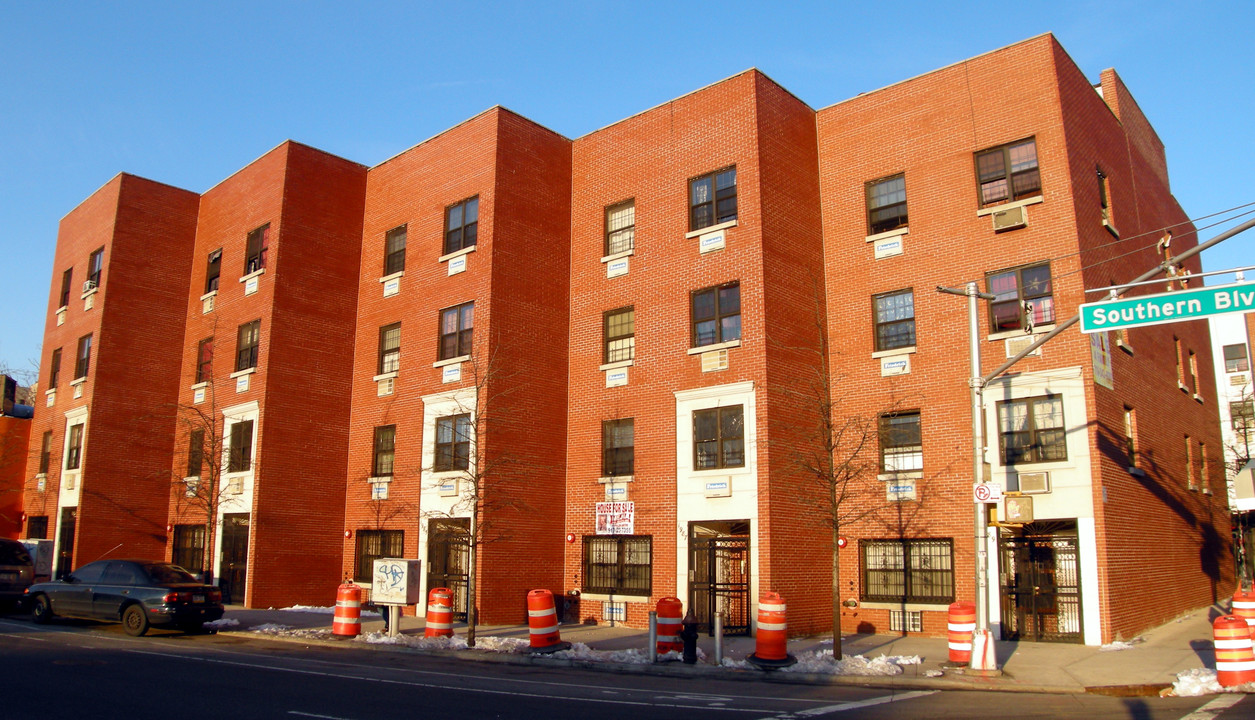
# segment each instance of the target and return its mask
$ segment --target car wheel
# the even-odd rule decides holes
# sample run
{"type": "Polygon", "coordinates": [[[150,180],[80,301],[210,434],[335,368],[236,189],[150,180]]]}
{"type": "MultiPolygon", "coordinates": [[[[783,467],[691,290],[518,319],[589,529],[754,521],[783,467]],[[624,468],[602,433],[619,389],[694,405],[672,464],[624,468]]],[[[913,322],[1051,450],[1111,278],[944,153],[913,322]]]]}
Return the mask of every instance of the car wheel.
{"type": "Polygon", "coordinates": [[[125,609],[122,616],[122,622],[124,629],[129,635],[138,637],[145,635],[149,628],[149,623],[143,608],[137,604],[132,604],[125,609]]]}
{"type": "Polygon", "coordinates": [[[35,623],[42,624],[48,623],[54,616],[49,599],[44,595],[37,595],[33,602],[32,609],[33,619],[35,623]]]}

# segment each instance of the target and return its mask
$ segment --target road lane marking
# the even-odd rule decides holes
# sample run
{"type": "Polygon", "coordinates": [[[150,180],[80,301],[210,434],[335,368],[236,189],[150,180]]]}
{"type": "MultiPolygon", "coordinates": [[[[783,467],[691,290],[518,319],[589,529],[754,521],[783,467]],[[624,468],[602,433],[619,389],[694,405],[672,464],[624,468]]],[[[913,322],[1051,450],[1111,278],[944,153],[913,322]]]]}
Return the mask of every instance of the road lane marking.
{"type": "Polygon", "coordinates": [[[1182,717],[1180,720],[1213,720],[1223,711],[1235,705],[1245,698],[1244,694],[1228,694],[1219,696],[1192,712],[1182,717]]]}
{"type": "Polygon", "coordinates": [[[295,710],[291,710],[286,714],[319,719],[322,720],[350,720],[352,719],[328,715],[309,713],[295,710]]]}
{"type": "Polygon", "coordinates": [[[908,700],[933,694],[939,691],[912,691],[858,701],[853,701],[770,716],[760,720],[784,720],[794,718],[807,718],[836,713],[899,701],[908,700]]]}

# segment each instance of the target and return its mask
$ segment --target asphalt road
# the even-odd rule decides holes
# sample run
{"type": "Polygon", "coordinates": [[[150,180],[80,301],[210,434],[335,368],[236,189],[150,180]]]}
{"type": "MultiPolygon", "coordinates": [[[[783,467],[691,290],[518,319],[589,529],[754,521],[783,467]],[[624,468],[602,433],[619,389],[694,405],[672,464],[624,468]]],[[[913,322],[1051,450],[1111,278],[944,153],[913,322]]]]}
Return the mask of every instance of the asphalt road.
{"type": "Polygon", "coordinates": [[[238,635],[192,635],[156,630],[143,638],[130,638],[117,625],[64,621],[48,626],[34,626],[27,618],[0,617],[0,718],[124,718],[172,720],[243,718],[358,720],[518,718],[595,718],[599,720],[742,718],[749,720],[801,720],[805,718],[1119,718],[1125,720],[1232,720],[1255,717],[1255,697],[1139,698],[975,692],[943,692],[800,685],[648,676],[460,661],[381,649],[313,646],[238,635]]]}

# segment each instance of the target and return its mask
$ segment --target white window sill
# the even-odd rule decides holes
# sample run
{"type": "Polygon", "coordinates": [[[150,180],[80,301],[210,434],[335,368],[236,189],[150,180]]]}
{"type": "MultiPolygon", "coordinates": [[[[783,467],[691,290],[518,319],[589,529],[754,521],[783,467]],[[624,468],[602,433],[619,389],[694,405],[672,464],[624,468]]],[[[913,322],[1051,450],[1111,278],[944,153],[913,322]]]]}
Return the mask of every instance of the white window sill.
{"type": "Polygon", "coordinates": [[[452,358],[436,361],[433,365],[434,368],[443,367],[449,365],[462,363],[470,359],[470,355],[463,355],[452,358]]]}
{"type": "Polygon", "coordinates": [[[453,480],[456,481],[467,477],[470,470],[441,470],[439,471],[433,470],[428,473],[430,478],[434,484],[442,484],[447,481],[453,480]]]}
{"type": "Polygon", "coordinates": [[[738,226],[738,221],[735,219],[729,221],[709,226],[696,230],[689,231],[685,234],[685,238],[691,238],[724,229],[738,226]]]}
{"type": "Polygon", "coordinates": [[[717,350],[733,348],[741,346],[741,339],[720,343],[716,343],[688,349],[687,352],[688,355],[695,355],[717,350]]]}
{"type": "Polygon", "coordinates": [[[38,473],[35,475],[35,479],[46,479],[47,475],[46,473],[38,473]]]}
{"type": "Polygon", "coordinates": [[[406,271],[402,270],[379,278],[379,283],[385,283],[395,279],[399,279],[404,276],[405,272],[406,271]]]}
{"type": "Polygon", "coordinates": [[[1182,382],[1178,381],[1177,386],[1179,390],[1188,394],[1188,392],[1189,392],[1187,388],[1182,382]]]}
{"type": "MultiPolygon", "coordinates": [[[[642,603],[650,603],[650,598],[646,596],[622,595],[612,595],[600,593],[584,593],[580,595],[581,599],[596,602],[619,602],[642,603]]],[[[605,536],[609,538],[615,536],[605,536]]]]}
{"type": "Polygon", "coordinates": [[[634,365],[634,359],[627,360],[619,361],[603,364],[599,366],[599,370],[605,371],[606,370],[616,369],[624,367],[629,367],[634,365]]]}
{"type": "Polygon", "coordinates": [[[394,371],[383,373],[375,376],[371,379],[376,382],[397,377],[399,371],[394,370],[394,371]]]}
{"type": "Polygon", "coordinates": [[[888,481],[914,479],[919,480],[923,478],[923,474],[922,470],[913,470],[909,471],[885,472],[877,475],[877,480],[882,481],[888,481]]]}
{"type": "Polygon", "coordinates": [[[239,278],[239,283],[244,283],[251,279],[258,277],[265,274],[266,270],[264,267],[257,270],[247,274],[239,278]]]}
{"type": "Polygon", "coordinates": [[[391,483],[393,479],[393,476],[373,476],[368,478],[368,482],[372,484],[382,484],[391,483]]]}
{"type": "Polygon", "coordinates": [[[1102,222],[1104,227],[1114,238],[1119,239],[1119,232],[1117,228],[1108,220],[1104,218],[1102,222]]]}
{"type": "Polygon", "coordinates": [[[1028,337],[1032,337],[1045,334],[1055,329],[1054,323],[1035,326],[1031,333],[1027,333],[1022,329],[1003,331],[986,335],[986,341],[993,342],[1013,338],[1028,337]]]}
{"type": "Polygon", "coordinates": [[[218,294],[218,290],[216,289],[204,294],[199,298],[202,302],[209,299],[214,297],[218,294]]]}
{"type": "Polygon", "coordinates": [[[257,369],[256,367],[251,367],[231,373],[229,377],[233,379],[247,375],[255,373],[257,369]]]}
{"type": "Polygon", "coordinates": [[[1202,405],[1205,402],[1204,397],[1197,393],[1193,393],[1193,399],[1202,405]]]}
{"type": "Polygon", "coordinates": [[[872,358],[875,359],[900,355],[911,354],[916,353],[916,346],[913,345],[908,347],[896,348],[888,350],[878,351],[872,353],[872,358]]]}
{"type": "Polygon", "coordinates": [[[634,248],[625,251],[601,257],[601,263],[606,263],[625,257],[634,255],[634,248]]]}
{"type": "Polygon", "coordinates": [[[80,385],[86,382],[87,378],[86,375],[82,377],[76,378],[70,381],[69,385],[73,387],[74,386],[80,385]]]}
{"type": "Polygon", "coordinates": [[[866,236],[865,238],[865,242],[869,243],[884,239],[901,236],[905,235],[909,233],[909,226],[903,226],[903,227],[888,231],[866,236]]]}
{"type": "Polygon", "coordinates": [[[1135,355],[1135,351],[1132,345],[1128,343],[1121,340],[1117,339],[1115,343],[1117,347],[1131,356],[1135,355]]]}
{"type": "Polygon", "coordinates": [[[45,390],[45,395],[52,395],[56,393],[57,388],[55,386],[45,390]]]}
{"type": "Polygon", "coordinates": [[[234,480],[240,480],[252,475],[252,469],[247,470],[230,472],[224,472],[222,476],[223,483],[234,480]]]}
{"type": "Polygon", "coordinates": [[[438,258],[438,262],[444,263],[454,258],[468,254],[475,251],[478,245],[471,245],[473,246],[466,247],[454,252],[443,255],[438,258]]]}
{"type": "Polygon", "coordinates": [[[1044,200],[1043,196],[1039,196],[1002,204],[981,209],[976,212],[978,217],[985,216],[1017,207],[1024,207],[1035,204],[1042,203],[1044,200]]]}
{"type": "Polygon", "coordinates": [[[209,385],[208,381],[203,381],[194,384],[190,386],[190,390],[194,390],[206,388],[209,385]]]}
{"type": "Polygon", "coordinates": [[[56,309],[55,313],[61,315],[59,314],[64,314],[68,311],[68,306],[63,305],[56,309]]]}
{"type": "Polygon", "coordinates": [[[634,478],[633,474],[623,476],[611,476],[599,478],[598,482],[601,484],[610,484],[632,482],[634,478]]]}
{"type": "Polygon", "coordinates": [[[82,293],[80,297],[81,299],[85,300],[98,292],[99,288],[97,287],[82,293]]]}
{"type": "Polygon", "coordinates": [[[700,480],[705,478],[714,477],[743,476],[751,474],[749,469],[745,466],[736,466],[732,467],[697,469],[692,469],[687,473],[689,477],[700,480]]]}

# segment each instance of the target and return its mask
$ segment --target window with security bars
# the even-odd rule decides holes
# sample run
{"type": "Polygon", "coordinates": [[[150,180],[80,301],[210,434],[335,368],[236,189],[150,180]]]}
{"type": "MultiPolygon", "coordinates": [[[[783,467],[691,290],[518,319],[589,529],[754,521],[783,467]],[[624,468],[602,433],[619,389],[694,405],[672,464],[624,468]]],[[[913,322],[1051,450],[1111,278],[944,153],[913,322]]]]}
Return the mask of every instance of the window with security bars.
{"type": "Polygon", "coordinates": [[[443,360],[470,355],[472,348],[474,311],[474,302],[470,302],[450,308],[441,310],[439,350],[439,359],[443,360]]]}
{"type": "Polygon", "coordinates": [[[401,333],[401,323],[397,322],[380,328],[377,373],[381,375],[387,373],[397,372],[399,368],[401,333]]]}
{"type": "Polygon", "coordinates": [[[652,536],[585,536],[583,540],[583,592],[621,595],[650,596],[652,591],[652,536]]]}
{"type": "Polygon", "coordinates": [[[603,421],[602,426],[603,448],[603,476],[610,477],[632,475],[634,471],[634,418],[603,421]]]}
{"type": "Polygon", "coordinates": [[[629,251],[634,249],[634,232],[635,222],[634,199],[605,209],[605,255],[612,255],[629,251]]]}
{"type": "Polygon", "coordinates": [[[405,255],[407,236],[407,226],[403,225],[387,232],[385,239],[384,275],[387,276],[405,270],[405,255]]]}
{"type": "Polygon", "coordinates": [[[987,291],[996,297],[990,302],[991,332],[999,332],[1023,329],[1028,333],[1036,326],[1055,322],[1052,284],[1049,263],[1017,268],[988,275],[986,279],[987,291]]]}
{"type": "Polygon", "coordinates": [[[739,340],[741,336],[741,323],[739,282],[732,282],[719,286],[702,289],[691,294],[691,348],[739,340]]]}
{"type": "Polygon", "coordinates": [[[477,242],[478,204],[478,196],[446,208],[444,255],[474,246],[477,242]]]}
{"type": "Polygon", "coordinates": [[[920,415],[918,411],[888,414],[879,417],[879,433],[881,461],[881,471],[887,473],[922,470],[922,448],[920,415]]]}
{"type": "Polygon", "coordinates": [[[254,230],[248,234],[246,244],[246,257],[244,274],[250,274],[265,268],[268,249],[269,223],[254,230]]]}
{"type": "Polygon", "coordinates": [[[690,230],[697,230],[737,219],[737,202],[736,169],[732,166],[689,181],[690,202],[690,230]]]}
{"type": "Polygon", "coordinates": [[[1002,459],[1004,466],[1025,463],[1061,461],[1067,459],[1066,440],[1062,397],[1051,395],[1001,402],[997,404],[1002,459]]]}
{"type": "Polygon", "coordinates": [[[980,206],[986,207],[1041,195],[1041,181],[1035,139],[1029,139],[978,152],[974,158],[978,177],[980,206]]]}
{"type": "Polygon", "coordinates": [[[1226,373],[1245,372],[1249,370],[1249,365],[1246,344],[1234,344],[1223,346],[1223,352],[1226,373]]]}
{"type": "Polygon", "coordinates": [[[243,472],[251,469],[253,437],[253,420],[246,420],[233,423],[230,428],[228,458],[228,472],[243,472]]]}
{"type": "Polygon", "coordinates": [[[196,383],[208,382],[212,377],[213,347],[213,337],[201,340],[198,345],[197,360],[195,379],[196,383]]]}
{"type": "Polygon", "coordinates": [[[628,307],[606,312],[603,317],[604,363],[610,363],[633,360],[635,347],[634,328],[634,307],[628,307]]]}
{"type": "Polygon", "coordinates": [[[875,318],[875,350],[881,351],[907,347],[914,347],[916,343],[915,330],[915,318],[912,288],[872,296],[875,318]]]}
{"type": "Polygon", "coordinates": [[[954,597],[953,539],[860,539],[861,589],[861,600],[871,602],[905,602],[936,604],[952,602],[954,597]]]}
{"type": "Polygon", "coordinates": [[[260,319],[240,325],[237,332],[237,354],[235,366],[235,372],[257,367],[258,362],[260,327],[260,319]]]}
{"type": "Polygon", "coordinates": [[[866,183],[866,197],[869,234],[878,234],[907,226],[907,217],[905,179],[903,173],[894,176],[866,183]]]}
{"type": "Polygon", "coordinates": [[[743,467],[745,463],[743,405],[707,409],[693,412],[694,458],[694,470],[701,470],[734,467],[743,467]]]}
{"type": "Polygon", "coordinates": [[[172,563],[192,572],[199,572],[203,566],[206,529],[204,524],[182,524],[174,526],[173,541],[172,563]]]}
{"type": "Polygon", "coordinates": [[[371,582],[373,573],[373,562],[377,559],[402,557],[404,550],[404,530],[356,530],[355,565],[354,580],[358,582],[371,582]]]}
{"type": "Polygon", "coordinates": [[[1243,435],[1255,429],[1255,400],[1249,399],[1244,399],[1237,401],[1230,401],[1229,405],[1232,427],[1235,433],[1243,435]]]}
{"type": "Polygon", "coordinates": [[[468,470],[469,466],[470,444],[472,431],[470,414],[462,414],[454,416],[442,417],[436,420],[434,470],[441,471],[468,470]]]}
{"type": "Polygon", "coordinates": [[[374,434],[372,472],[372,477],[391,477],[394,473],[396,425],[391,425],[375,427],[374,434]]]}
{"type": "Polygon", "coordinates": [[[39,516],[27,516],[27,531],[26,535],[27,539],[48,539],[48,516],[43,515],[39,516]]]}

